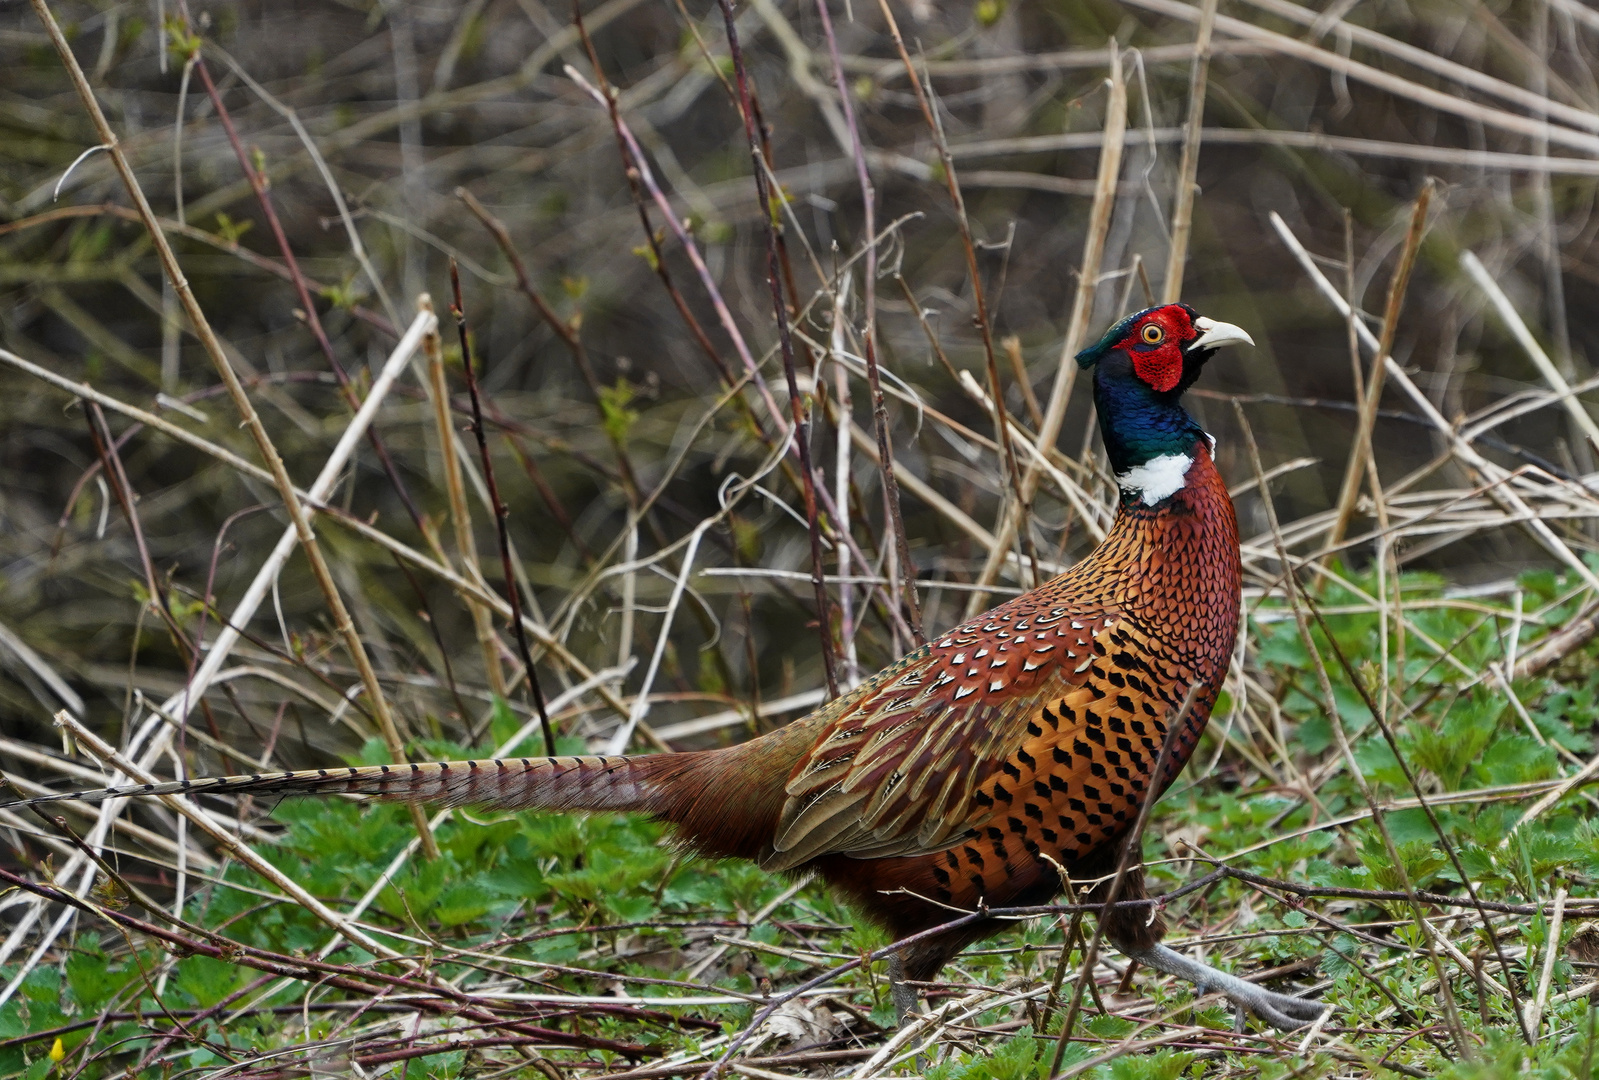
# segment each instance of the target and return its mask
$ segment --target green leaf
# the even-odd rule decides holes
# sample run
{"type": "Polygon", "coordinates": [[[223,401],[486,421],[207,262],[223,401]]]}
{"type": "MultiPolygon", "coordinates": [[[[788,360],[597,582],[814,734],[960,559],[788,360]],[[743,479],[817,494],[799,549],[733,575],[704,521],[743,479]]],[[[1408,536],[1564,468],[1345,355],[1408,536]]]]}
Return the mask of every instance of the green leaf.
{"type": "Polygon", "coordinates": [[[236,222],[227,214],[219,211],[215,216],[217,233],[225,241],[231,244],[237,244],[240,239],[253,228],[255,222],[248,220],[236,222]]]}
{"type": "Polygon", "coordinates": [[[217,1003],[241,986],[246,973],[245,969],[207,956],[195,955],[181,961],[172,980],[172,985],[191,996],[201,1008],[207,1008],[217,1003]]]}
{"type": "Polygon", "coordinates": [[[457,885],[444,891],[430,915],[444,927],[456,927],[472,922],[490,910],[489,895],[477,882],[457,885]]]}
{"type": "Polygon", "coordinates": [[[132,975],[128,971],[111,969],[108,959],[101,950],[98,943],[91,940],[90,944],[75,951],[66,961],[67,983],[75,1001],[86,1012],[94,1012],[117,991],[126,985],[132,975]]]}
{"type": "Polygon", "coordinates": [[[1523,783],[1550,778],[1557,774],[1558,761],[1554,750],[1526,736],[1510,735],[1495,740],[1483,753],[1480,761],[1476,767],[1489,785],[1504,785],[1523,783]]]}
{"type": "Polygon", "coordinates": [[[637,397],[634,387],[624,378],[619,376],[614,386],[601,387],[599,403],[602,411],[603,425],[608,435],[619,444],[626,441],[629,431],[639,418],[639,413],[628,406],[637,397]]]}

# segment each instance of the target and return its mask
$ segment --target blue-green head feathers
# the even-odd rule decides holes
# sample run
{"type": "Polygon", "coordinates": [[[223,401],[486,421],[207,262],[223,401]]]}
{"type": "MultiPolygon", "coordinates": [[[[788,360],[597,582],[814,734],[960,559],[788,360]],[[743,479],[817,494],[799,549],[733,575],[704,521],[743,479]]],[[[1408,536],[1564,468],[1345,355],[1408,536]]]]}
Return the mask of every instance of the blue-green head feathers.
{"type": "Polygon", "coordinates": [[[1137,322],[1156,308],[1150,307],[1128,315],[1109,328],[1098,342],[1078,352],[1075,358],[1081,368],[1086,370],[1093,367],[1100,359],[1123,339],[1137,322]]]}

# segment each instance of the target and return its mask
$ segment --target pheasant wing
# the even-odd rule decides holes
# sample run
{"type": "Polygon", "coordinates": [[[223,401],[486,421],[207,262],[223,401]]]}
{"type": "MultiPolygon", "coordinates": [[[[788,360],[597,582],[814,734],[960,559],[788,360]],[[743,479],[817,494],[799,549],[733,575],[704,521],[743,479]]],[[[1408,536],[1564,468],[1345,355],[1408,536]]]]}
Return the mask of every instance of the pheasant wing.
{"type": "MultiPolygon", "coordinates": [[[[1013,611],[1010,604],[923,647],[842,701],[820,736],[793,769],[768,868],[788,869],[828,853],[874,858],[939,852],[963,843],[980,822],[995,815],[995,798],[1010,799],[1021,784],[1050,786],[1052,772],[1089,775],[1092,754],[1071,758],[1071,746],[1101,747],[1083,740],[1107,722],[1127,725],[1112,713],[1154,722],[1138,726],[1163,733],[1171,671],[1154,670],[1138,648],[1124,648],[1130,634],[1144,638],[1118,613],[1072,606],[1013,611]],[[1141,669],[1125,674],[1111,670],[1122,663],[1141,669]],[[1054,752],[1064,742],[1069,763],[1054,752]],[[1096,712],[1087,706],[1109,696],[1096,712]]],[[[1128,751],[1144,750],[1145,739],[1131,738],[1128,751]]],[[[1146,772],[1153,764],[1153,755],[1140,755],[1146,772]]],[[[1120,766],[1131,779],[1134,764],[1120,766]]]]}

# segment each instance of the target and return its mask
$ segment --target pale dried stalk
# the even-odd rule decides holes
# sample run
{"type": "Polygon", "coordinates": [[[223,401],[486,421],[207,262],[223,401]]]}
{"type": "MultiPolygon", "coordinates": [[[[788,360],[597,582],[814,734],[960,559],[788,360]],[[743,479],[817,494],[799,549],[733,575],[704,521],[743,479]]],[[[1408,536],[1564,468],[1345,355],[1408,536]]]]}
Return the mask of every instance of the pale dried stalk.
{"type": "Polygon", "coordinates": [[[1561,951],[1560,940],[1567,890],[1566,885],[1562,884],[1555,889],[1553,913],[1549,924],[1548,937],[1544,944],[1543,964],[1535,999],[1528,1007],[1527,1026],[1536,1045],[1545,1007],[1548,999],[1554,963],[1561,951]]]}
{"type": "MultiPolygon", "coordinates": [[[[83,384],[75,383],[0,348],[0,360],[86,400],[90,400],[155,429],[255,479],[270,483],[270,474],[261,467],[160,417],[83,384]]],[[[468,600],[488,604],[498,615],[509,618],[509,606],[503,597],[447,566],[358,518],[334,514],[330,519],[412,565],[439,578],[468,600]]],[[[577,676],[587,680],[594,673],[543,625],[524,613],[523,623],[539,644],[577,676]]],[[[332,511],[315,487],[310,491],[296,491],[307,505],[319,511],[332,511]]],[[[630,708],[606,687],[596,691],[618,715],[626,716],[630,708]]],[[[183,691],[162,706],[173,713],[192,690],[183,691]]],[[[352,444],[362,436],[358,428],[343,437],[352,444]]],[[[263,598],[257,597],[249,608],[251,617],[263,598]]],[[[415,323],[406,338],[415,332],[420,340],[422,329],[415,323]]],[[[243,602],[234,612],[234,619],[245,613],[243,602]]],[[[220,673],[210,681],[219,681],[220,673]]]]}
{"type": "Polygon", "coordinates": [[[1599,447],[1599,425],[1575,397],[1573,389],[1535,338],[1509,299],[1477,256],[1467,249],[1460,256],[1461,266],[1485,294],[1496,311],[1543,377],[1559,397],[1559,402],[1593,443],[1599,447]]]}
{"type": "MultiPolygon", "coordinates": [[[[81,101],[147,229],[164,270],[195,333],[227,389],[229,395],[269,471],[331,614],[335,632],[356,666],[374,716],[394,762],[405,761],[404,745],[380,682],[309,525],[309,521],[282,460],[187,281],[129,163],[78,62],[45,0],[30,1],[70,76],[81,101]]],[[[430,858],[438,855],[421,810],[412,806],[411,816],[430,858]]]]}
{"type": "MultiPolygon", "coordinates": [[[[1094,195],[1068,327],[1055,377],[1036,443],[1047,454],[1057,441],[1078,369],[1075,356],[1085,342],[1116,193],[1126,135],[1126,86],[1122,74],[1119,47],[1113,37],[1107,48],[1108,65],[1106,115],[1094,195]]],[[[1017,526],[1018,516],[1009,513],[1001,522],[996,541],[976,581],[981,586],[991,585],[997,578],[1017,526]]],[[[1042,470],[1032,462],[1023,478],[1022,492],[1030,501],[1042,480],[1042,470]]],[[[967,607],[968,618],[982,610],[988,599],[987,593],[974,593],[967,607]]],[[[1091,517],[1083,520],[1096,539],[1103,539],[1103,531],[1091,517]]]]}
{"type": "Polygon", "coordinates": [[[1415,203],[1404,246],[1390,282],[1382,330],[1361,404],[1356,432],[1337,504],[1337,512],[1326,544],[1330,548],[1340,544],[1347,530],[1371,455],[1371,437],[1385,380],[1386,368],[1396,331],[1400,311],[1423,233],[1434,182],[1430,177],[1423,185],[1415,203]]]}
{"type": "MultiPolygon", "coordinates": [[[[431,399],[452,523],[460,562],[466,576],[480,583],[484,581],[479,564],[472,529],[470,509],[463,484],[455,428],[451,417],[449,391],[443,362],[440,336],[436,324],[423,339],[423,350],[427,360],[428,386],[431,399]]],[[[509,696],[500,657],[499,644],[489,609],[477,599],[468,597],[467,602],[484,663],[490,690],[502,700],[509,696]]],[[[446,561],[441,551],[434,551],[435,556],[441,563],[446,561]]],[[[431,312],[431,300],[425,300],[427,310],[431,312]]]]}
{"type": "MultiPolygon", "coordinates": [[[[1592,155],[1599,151],[1599,136],[1483,105],[1456,94],[1434,89],[1354,60],[1314,44],[1223,15],[1217,15],[1216,30],[1266,46],[1276,53],[1300,59],[1434,109],[1510,133],[1536,139],[1547,135],[1549,142],[1592,155]]],[[[1125,0],[1133,6],[1187,21],[1197,21],[1201,15],[1200,8],[1175,0],[1125,0]]]]}
{"type": "MultiPolygon", "coordinates": [[[[1523,523],[1542,545],[1575,573],[1591,589],[1599,593],[1599,578],[1521,497],[1505,480],[1510,476],[1509,472],[1485,458],[1461,436],[1410,378],[1403,368],[1389,356],[1383,362],[1387,375],[1411,400],[1415,407],[1450,445],[1454,454],[1465,465],[1490,483],[1485,492],[1506,510],[1517,523],[1523,523]]],[[[1312,281],[1340,315],[1347,318],[1349,304],[1322,272],[1311,256],[1275,211],[1269,216],[1274,227],[1312,281]]],[[[1355,325],[1363,345],[1376,352],[1379,342],[1358,319],[1355,325]]]]}
{"type": "MultiPolygon", "coordinates": [[[[1505,170],[1581,176],[1599,175],[1599,160],[1585,157],[1552,157],[1545,154],[1483,150],[1326,134],[1320,132],[1265,128],[1204,127],[1202,134],[1206,144],[1270,145],[1351,155],[1462,166],[1484,170],[1505,170]]],[[[1068,150],[1092,149],[1103,144],[1100,132],[1075,132],[1051,135],[1016,136],[1002,139],[980,139],[953,143],[950,150],[957,160],[1068,150]]],[[[1187,132],[1181,127],[1141,127],[1128,133],[1125,140],[1132,145],[1181,143],[1187,132]]],[[[897,158],[889,163],[897,170],[921,180],[928,179],[927,168],[909,159],[897,158]]],[[[982,176],[1011,177],[1028,174],[967,172],[962,177],[974,186],[982,176]]],[[[837,165],[819,164],[812,167],[815,171],[838,169],[837,165]]],[[[1221,52],[1224,43],[1215,42],[1211,53],[1221,52]]]]}
{"type": "Polygon", "coordinates": [[[1167,268],[1163,286],[1163,303],[1175,303],[1180,300],[1187,254],[1191,235],[1197,173],[1210,55],[1210,46],[1218,0],[1202,0],[1191,72],[1188,113],[1177,181],[1167,268]]]}

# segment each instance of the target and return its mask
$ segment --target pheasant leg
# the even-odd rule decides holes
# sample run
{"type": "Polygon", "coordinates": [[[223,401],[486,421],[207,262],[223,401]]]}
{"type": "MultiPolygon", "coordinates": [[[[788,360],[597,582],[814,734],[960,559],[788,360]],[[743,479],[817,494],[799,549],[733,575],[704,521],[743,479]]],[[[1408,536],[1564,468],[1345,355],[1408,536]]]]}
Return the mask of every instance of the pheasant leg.
{"type": "Polygon", "coordinates": [[[907,984],[906,966],[903,954],[896,952],[889,956],[887,965],[892,999],[898,1026],[903,1028],[918,1010],[919,996],[915,988],[907,984]]]}
{"type": "Polygon", "coordinates": [[[1200,993],[1221,992],[1238,1008],[1251,1012],[1275,1028],[1285,1031],[1295,1030],[1319,1018],[1327,1007],[1323,1004],[1271,991],[1182,955],[1159,943],[1143,948],[1122,949],[1127,956],[1151,968],[1195,984],[1200,993]]]}

